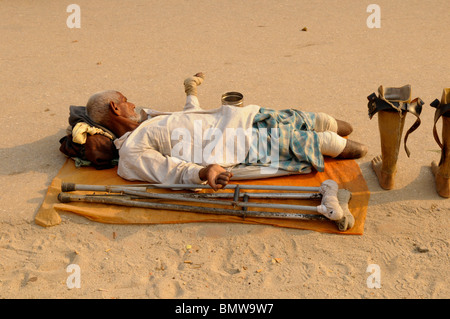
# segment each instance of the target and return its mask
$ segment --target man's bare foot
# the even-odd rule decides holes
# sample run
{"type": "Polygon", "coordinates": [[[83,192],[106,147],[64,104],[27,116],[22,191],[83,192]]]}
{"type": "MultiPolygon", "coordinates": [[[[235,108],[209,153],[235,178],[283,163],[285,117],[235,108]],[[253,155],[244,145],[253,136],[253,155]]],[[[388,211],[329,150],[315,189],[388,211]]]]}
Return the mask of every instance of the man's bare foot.
{"type": "Polygon", "coordinates": [[[450,178],[446,178],[440,174],[439,173],[439,167],[438,165],[434,160],[431,164],[431,166],[432,172],[435,177],[436,188],[437,192],[441,197],[448,198],[450,197],[450,178]]]}
{"type": "Polygon", "coordinates": [[[368,150],[367,146],[357,142],[351,140],[347,140],[346,145],[344,149],[337,157],[337,158],[346,159],[355,159],[360,158],[365,156],[368,150]]]}
{"type": "Polygon", "coordinates": [[[373,158],[371,162],[372,168],[374,171],[379,181],[380,186],[384,189],[389,190],[393,189],[394,187],[394,181],[395,173],[390,174],[382,171],[382,158],[380,155],[374,158],[373,158]]]}
{"type": "Polygon", "coordinates": [[[353,131],[353,128],[351,124],[347,122],[341,120],[337,120],[336,118],[337,126],[337,134],[340,136],[346,136],[350,135],[353,131]]]}

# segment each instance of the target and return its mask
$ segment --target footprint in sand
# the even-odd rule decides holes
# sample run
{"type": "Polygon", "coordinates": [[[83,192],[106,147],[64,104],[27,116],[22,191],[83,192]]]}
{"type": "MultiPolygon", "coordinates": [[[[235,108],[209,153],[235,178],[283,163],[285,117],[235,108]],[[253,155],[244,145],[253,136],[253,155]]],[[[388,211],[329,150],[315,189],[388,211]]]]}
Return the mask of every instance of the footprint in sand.
{"type": "Polygon", "coordinates": [[[179,283],[174,279],[159,279],[151,285],[151,291],[146,292],[149,296],[154,294],[156,298],[164,299],[168,299],[179,298],[183,295],[184,292],[179,283]]]}

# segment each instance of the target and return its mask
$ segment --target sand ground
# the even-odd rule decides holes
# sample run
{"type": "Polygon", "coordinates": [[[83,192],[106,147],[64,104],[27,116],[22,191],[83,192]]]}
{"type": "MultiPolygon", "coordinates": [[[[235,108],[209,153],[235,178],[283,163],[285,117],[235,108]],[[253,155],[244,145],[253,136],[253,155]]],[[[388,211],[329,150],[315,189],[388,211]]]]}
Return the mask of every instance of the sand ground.
{"type": "MultiPolygon", "coordinates": [[[[434,110],[429,105],[450,83],[450,21],[446,15],[447,1],[398,1],[376,0],[381,9],[381,28],[368,28],[366,20],[370,14],[366,10],[371,1],[350,0],[340,1],[233,1],[143,1],[75,1],[81,7],[81,28],[69,29],[66,24],[68,1],[48,1],[0,0],[1,55],[0,176],[0,298],[413,298],[449,298],[449,223],[450,201],[436,195],[430,162],[439,158],[439,149],[432,135],[434,110]],[[50,183],[66,159],[58,150],[58,141],[66,132],[69,104],[84,105],[91,94],[104,89],[118,89],[137,105],[164,110],[179,110],[184,104],[183,79],[199,71],[205,71],[207,78],[199,90],[201,105],[206,108],[218,107],[222,92],[237,90],[245,94],[245,102],[278,109],[294,107],[310,111],[323,111],[354,124],[353,139],[367,144],[370,152],[358,162],[371,192],[364,236],[345,236],[254,225],[226,224],[197,224],[142,226],[104,225],[70,214],[64,214],[62,224],[44,229],[33,221],[50,183]],[[411,83],[413,96],[425,100],[421,127],[409,138],[410,158],[401,150],[395,190],[381,190],[369,161],[380,152],[377,119],[368,120],[366,97],[380,86],[400,86],[411,83]],[[70,289],[66,283],[69,274],[65,268],[75,263],[81,268],[81,288],[70,289]],[[368,266],[379,265],[381,289],[368,288],[368,266]]],[[[407,128],[415,121],[408,115],[407,128]]]]}

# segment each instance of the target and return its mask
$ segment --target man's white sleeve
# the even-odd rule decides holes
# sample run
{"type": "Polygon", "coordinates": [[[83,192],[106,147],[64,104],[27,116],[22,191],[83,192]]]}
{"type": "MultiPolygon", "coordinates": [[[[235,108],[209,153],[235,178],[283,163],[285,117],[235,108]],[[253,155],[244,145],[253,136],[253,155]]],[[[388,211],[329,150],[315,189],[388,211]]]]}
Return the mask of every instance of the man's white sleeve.
{"type": "Polygon", "coordinates": [[[153,149],[146,149],[145,151],[127,154],[121,151],[118,169],[118,175],[127,180],[136,180],[145,181],[150,183],[173,184],[199,184],[206,183],[199,178],[199,171],[204,167],[194,163],[190,163],[174,157],[161,155],[161,153],[153,149]]]}
{"type": "Polygon", "coordinates": [[[198,110],[202,110],[199,103],[197,96],[193,95],[188,95],[186,98],[186,102],[184,107],[183,110],[184,111],[198,110]]]}

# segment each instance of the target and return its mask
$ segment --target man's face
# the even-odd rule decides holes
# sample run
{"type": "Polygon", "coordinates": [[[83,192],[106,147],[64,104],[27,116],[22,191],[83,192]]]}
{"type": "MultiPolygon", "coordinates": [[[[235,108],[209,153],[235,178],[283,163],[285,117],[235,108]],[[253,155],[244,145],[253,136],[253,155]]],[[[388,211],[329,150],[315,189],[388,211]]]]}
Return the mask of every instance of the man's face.
{"type": "Polygon", "coordinates": [[[141,122],[141,116],[135,112],[135,105],[132,103],[127,101],[127,98],[120,93],[119,94],[119,98],[120,102],[117,105],[120,111],[122,116],[139,123],[141,122]]]}

